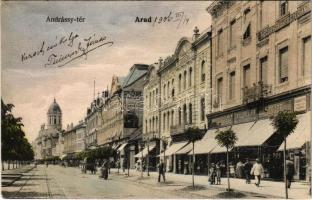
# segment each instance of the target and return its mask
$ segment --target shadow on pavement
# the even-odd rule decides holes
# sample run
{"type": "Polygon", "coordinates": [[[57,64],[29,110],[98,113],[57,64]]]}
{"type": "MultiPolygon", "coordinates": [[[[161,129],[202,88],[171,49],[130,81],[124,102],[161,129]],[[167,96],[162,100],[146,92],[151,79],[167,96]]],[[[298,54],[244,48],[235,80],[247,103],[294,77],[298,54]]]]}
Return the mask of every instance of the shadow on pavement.
{"type": "Polygon", "coordinates": [[[242,198],[246,197],[246,195],[240,192],[235,191],[232,191],[228,192],[222,192],[212,197],[213,198],[223,198],[221,199],[226,198],[242,198]]]}
{"type": "Polygon", "coordinates": [[[35,192],[20,192],[16,194],[16,192],[12,192],[2,191],[2,194],[3,198],[10,199],[18,199],[23,198],[27,199],[40,198],[45,198],[47,197],[47,193],[35,192]]]}
{"type": "Polygon", "coordinates": [[[204,190],[208,189],[204,186],[195,185],[194,187],[190,185],[191,186],[187,186],[181,189],[181,190],[188,191],[196,191],[200,190],[204,190]]]}

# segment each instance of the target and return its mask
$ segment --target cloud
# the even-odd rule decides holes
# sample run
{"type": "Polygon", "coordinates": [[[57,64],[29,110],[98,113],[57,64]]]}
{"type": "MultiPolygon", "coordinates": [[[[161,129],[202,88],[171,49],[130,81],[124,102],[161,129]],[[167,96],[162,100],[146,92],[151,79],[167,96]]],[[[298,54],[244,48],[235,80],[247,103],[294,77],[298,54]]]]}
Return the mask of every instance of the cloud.
{"type": "Polygon", "coordinates": [[[38,133],[41,124],[46,122],[46,113],[55,96],[63,111],[64,126],[71,121],[75,123],[84,118],[87,109],[93,97],[93,82],[96,81],[96,92],[100,92],[110,85],[112,75],[125,76],[133,64],[140,63],[150,64],[158,61],[158,57],[165,57],[173,54],[179,39],[184,36],[192,37],[194,27],[198,26],[201,31],[210,26],[210,16],[205,10],[209,3],[205,2],[148,2],[144,1],[134,2],[15,2],[3,2],[2,15],[2,59],[2,72],[1,79],[2,97],[4,101],[15,105],[14,112],[17,116],[22,116],[27,137],[32,140],[38,133]],[[43,63],[47,61],[45,56],[35,58],[26,62],[21,63],[21,53],[38,48],[43,41],[52,42],[61,36],[70,34],[71,31],[77,33],[83,38],[91,34],[104,34],[114,41],[113,46],[108,48],[100,48],[88,54],[88,59],[78,59],[61,68],[44,68],[43,63]],[[134,23],[136,16],[148,16],[157,17],[166,16],[171,12],[183,12],[189,19],[189,23],[177,28],[176,24],[166,23],[154,25],[148,24],[134,23]],[[45,23],[46,16],[60,16],[69,17],[82,16],[86,18],[86,22],[69,24],[61,23],[45,23]]]}

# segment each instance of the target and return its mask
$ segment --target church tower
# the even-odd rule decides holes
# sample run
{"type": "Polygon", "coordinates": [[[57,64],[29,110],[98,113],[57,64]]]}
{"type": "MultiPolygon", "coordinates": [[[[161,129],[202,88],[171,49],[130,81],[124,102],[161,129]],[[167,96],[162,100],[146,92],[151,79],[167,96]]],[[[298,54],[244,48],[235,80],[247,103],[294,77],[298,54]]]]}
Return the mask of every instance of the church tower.
{"type": "Polygon", "coordinates": [[[47,113],[47,128],[54,128],[60,130],[62,129],[62,112],[59,105],[57,103],[54,97],[54,100],[52,104],[51,104],[47,113]]]}

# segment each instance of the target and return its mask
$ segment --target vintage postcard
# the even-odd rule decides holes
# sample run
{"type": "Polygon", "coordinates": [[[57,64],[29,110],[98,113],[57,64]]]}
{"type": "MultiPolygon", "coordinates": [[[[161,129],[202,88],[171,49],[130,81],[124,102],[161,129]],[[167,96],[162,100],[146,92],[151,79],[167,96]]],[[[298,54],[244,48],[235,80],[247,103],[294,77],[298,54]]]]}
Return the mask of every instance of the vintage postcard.
{"type": "Polygon", "coordinates": [[[216,0],[212,1],[1,1],[1,192],[2,198],[91,199],[169,199],[280,198],[307,199],[311,197],[311,1],[240,1],[216,0]]]}

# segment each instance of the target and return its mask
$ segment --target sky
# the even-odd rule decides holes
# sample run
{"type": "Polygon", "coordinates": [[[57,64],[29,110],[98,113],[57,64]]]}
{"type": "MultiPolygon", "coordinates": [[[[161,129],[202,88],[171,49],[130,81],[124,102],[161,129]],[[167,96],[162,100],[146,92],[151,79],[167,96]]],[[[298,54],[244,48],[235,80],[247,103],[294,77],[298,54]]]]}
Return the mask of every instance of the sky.
{"type": "Polygon", "coordinates": [[[113,75],[124,76],[128,73],[131,66],[136,63],[151,64],[157,62],[160,57],[164,58],[173,54],[178,42],[181,37],[192,37],[195,25],[201,32],[210,27],[211,23],[211,18],[206,9],[211,2],[181,2],[177,1],[171,2],[147,2],[143,1],[133,2],[126,1],[110,2],[91,1],[79,2],[54,2],[48,1],[34,2],[10,1],[1,3],[1,96],[5,103],[11,103],[15,104],[14,115],[23,118],[24,130],[28,139],[32,142],[38,134],[41,124],[46,123],[46,113],[54,98],[61,107],[63,115],[63,129],[71,122],[75,124],[85,117],[87,108],[93,99],[94,83],[96,93],[100,92],[110,86],[113,75]],[[83,17],[85,22],[50,22],[47,17],[52,18],[58,17],[71,18],[83,17]],[[137,18],[150,18],[154,21],[158,17],[156,23],[140,22],[135,22],[137,18]],[[84,52],[89,52],[74,60],[71,60],[84,52]],[[168,20],[158,23],[161,17],[168,20]],[[55,58],[62,59],[57,64],[55,58]]]}

